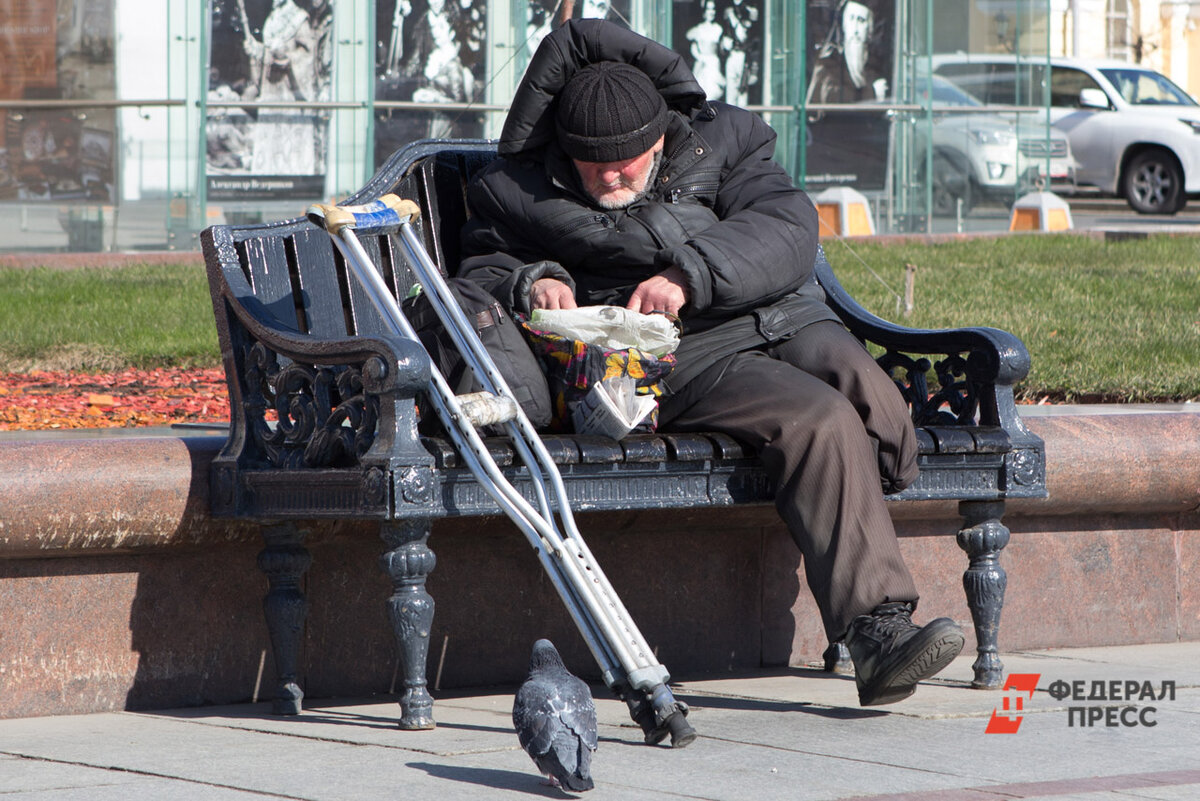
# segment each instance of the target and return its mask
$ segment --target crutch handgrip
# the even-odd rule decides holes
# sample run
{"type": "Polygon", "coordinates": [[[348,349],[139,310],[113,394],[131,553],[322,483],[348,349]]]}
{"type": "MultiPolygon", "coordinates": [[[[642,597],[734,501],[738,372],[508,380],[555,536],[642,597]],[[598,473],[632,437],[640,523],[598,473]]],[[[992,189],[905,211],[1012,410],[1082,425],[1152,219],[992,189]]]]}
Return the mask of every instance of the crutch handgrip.
{"type": "Polygon", "coordinates": [[[314,204],[307,209],[306,215],[310,221],[325,228],[331,235],[338,236],[344,228],[384,230],[393,229],[403,222],[413,222],[420,216],[420,206],[416,203],[390,193],[366,204],[346,206],[330,204],[314,204]]]}
{"type": "Polygon", "coordinates": [[[511,398],[494,394],[490,392],[481,391],[457,396],[456,399],[461,410],[475,428],[504,423],[516,418],[518,411],[517,403],[511,398]]]}

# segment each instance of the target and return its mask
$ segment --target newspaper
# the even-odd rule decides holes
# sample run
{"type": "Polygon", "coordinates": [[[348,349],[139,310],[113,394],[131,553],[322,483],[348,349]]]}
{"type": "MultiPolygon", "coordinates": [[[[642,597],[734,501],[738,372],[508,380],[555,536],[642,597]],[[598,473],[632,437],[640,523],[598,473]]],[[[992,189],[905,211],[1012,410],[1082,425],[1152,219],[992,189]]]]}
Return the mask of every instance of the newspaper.
{"type": "Polygon", "coordinates": [[[618,440],[624,437],[646,418],[657,406],[657,400],[649,395],[636,395],[636,385],[633,379],[625,375],[604,380],[594,385],[585,397],[574,409],[573,420],[576,433],[602,435],[618,440]]]}

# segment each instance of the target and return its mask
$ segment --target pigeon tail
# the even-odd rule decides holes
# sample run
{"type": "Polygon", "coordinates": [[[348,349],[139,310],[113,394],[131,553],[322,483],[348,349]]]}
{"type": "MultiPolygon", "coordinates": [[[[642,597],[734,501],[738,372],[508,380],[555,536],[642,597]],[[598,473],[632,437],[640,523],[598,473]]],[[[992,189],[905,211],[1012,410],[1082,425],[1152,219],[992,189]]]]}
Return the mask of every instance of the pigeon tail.
{"type": "Polygon", "coordinates": [[[594,782],[591,776],[577,776],[573,774],[569,774],[561,780],[562,785],[567,789],[577,792],[581,792],[594,789],[594,782]]]}

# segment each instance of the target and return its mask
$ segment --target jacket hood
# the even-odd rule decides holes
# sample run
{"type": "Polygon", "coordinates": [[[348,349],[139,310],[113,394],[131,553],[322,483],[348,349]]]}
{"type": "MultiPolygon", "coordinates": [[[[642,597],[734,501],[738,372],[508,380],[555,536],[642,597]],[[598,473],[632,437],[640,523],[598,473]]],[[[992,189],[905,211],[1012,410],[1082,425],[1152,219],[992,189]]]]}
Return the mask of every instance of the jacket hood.
{"type": "Polygon", "coordinates": [[[660,44],[613,23],[597,19],[569,20],[545,37],[535,53],[515,93],[498,145],[499,155],[516,156],[530,153],[543,147],[556,139],[554,119],[557,94],[578,70],[590,64],[602,61],[615,61],[627,63],[645,72],[666,101],[668,108],[679,112],[690,119],[705,105],[705,93],[679,54],[660,44]]]}

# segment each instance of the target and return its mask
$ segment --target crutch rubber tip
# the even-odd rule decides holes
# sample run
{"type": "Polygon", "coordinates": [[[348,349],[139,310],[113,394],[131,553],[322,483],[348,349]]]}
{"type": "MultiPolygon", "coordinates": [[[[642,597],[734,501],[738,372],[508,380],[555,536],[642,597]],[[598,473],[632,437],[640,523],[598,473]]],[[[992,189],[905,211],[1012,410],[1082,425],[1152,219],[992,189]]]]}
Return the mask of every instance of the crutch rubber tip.
{"type": "Polygon", "coordinates": [[[647,745],[657,745],[667,738],[671,734],[664,723],[664,726],[646,731],[644,736],[644,740],[647,745]]]}
{"type": "Polygon", "coordinates": [[[686,715],[681,711],[672,715],[664,722],[671,736],[671,748],[683,748],[692,743],[697,738],[697,733],[687,720],[686,715]]]}
{"type": "Polygon", "coordinates": [[[645,730],[644,741],[649,745],[657,745],[670,737],[672,748],[684,748],[696,739],[697,733],[687,720],[686,706],[680,704],[681,708],[669,715],[662,723],[645,730]]]}

